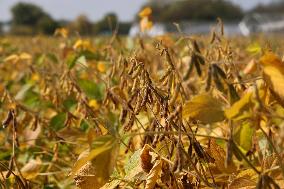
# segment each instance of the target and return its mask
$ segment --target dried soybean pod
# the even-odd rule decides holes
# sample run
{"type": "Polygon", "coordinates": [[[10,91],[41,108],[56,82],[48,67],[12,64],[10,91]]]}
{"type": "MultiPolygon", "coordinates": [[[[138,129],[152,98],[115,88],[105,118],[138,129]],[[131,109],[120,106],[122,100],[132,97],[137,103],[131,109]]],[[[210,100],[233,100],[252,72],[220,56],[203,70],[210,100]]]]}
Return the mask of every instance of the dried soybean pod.
{"type": "MultiPolygon", "coordinates": [[[[198,75],[201,76],[202,74],[201,67],[200,69],[200,64],[196,61],[194,61],[194,65],[198,75]]],[[[194,59],[197,60],[197,58],[194,59]]],[[[195,57],[196,57],[196,56],[195,55],[195,57]]]]}
{"type": "Polygon", "coordinates": [[[229,91],[229,96],[231,105],[232,104],[239,100],[240,98],[234,86],[232,85],[234,84],[230,84],[228,85],[229,91]]]}
{"type": "Polygon", "coordinates": [[[221,18],[219,17],[218,16],[217,20],[220,25],[220,29],[222,29],[220,31],[222,36],[224,36],[224,24],[221,18]]]}
{"type": "Polygon", "coordinates": [[[223,92],[224,91],[224,87],[215,69],[213,69],[212,72],[213,79],[216,86],[218,90],[223,92]]]}
{"type": "Polygon", "coordinates": [[[125,120],[128,112],[126,111],[128,110],[122,109],[120,115],[119,120],[123,125],[125,122],[125,120]]]}
{"type": "Polygon", "coordinates": [[[186,73],[183,78],[184,81],[188,79],[193,69],[194,66],[193,63],[194,65],[193,60],[193,55],[192,58],[191,58],[189,63],[189,67],[186,73]]]}
{"type": "Polygon", "coordinates": [[[224,79],[226,80],[227,78],[226,74],[224,72],[218,65],[214,64],[212,64],[213,68],[218,74],[219,75],[224,79]]]}
{"type": "Polygon", "coordinates": [[[203,57],[200,53],[195,53],[196,59],[197,62],[202,65],[205,65],[205,61],[203,57]]]}
{"type": "Polygon", "coordinates": [[[264,176],[267,177],[265,179],[268,183],[270,186],[274,186],[272,188],[276,189],[280,189],[279,185],[275,182],[273,178],[272,178],[268,175],[265,174],[264,176]]]}
{"type": "Polygon", "coordinates": [[[205,90],[208,91],[209,91],[211,86],[212,80],[212,67],[210,66],[208,70],[208,75],[207,73],[208,76],[206,81],[206,85],[205,90]]]}
{"type": "Polygon", "coordinates": [[[10,109],[8,112],[7,117],[3,120],[2,125],[2,126],[4,129],[8,127],[10,123],[13,119],[13,110],[10,109]]]}
{"type": "Polygon", "coordinates": [[[192,42],[193,46],[193,50],[199,53],[201,52],[196,40],[193,40],[192,42]]]}
{"type": "Polygon", "coordinates": [[[137,65],[137,66],[134,70],[132,74],[132,78],[135,78],[142,72],[143,68],[142,70],[142,65],[141,64],[137,65]]]}
{"type": "Polygon", "coordinates": [[[14,162],[14,158],[12,157],[9,162],[9,168],[8,166],[9,169],[5,177],[7,178],[5,179],[9,178],[12,173],[13,167],[14,165],[13,160],[14,162]]]}
{"type": "Polygon", "coordinates": [[[175,111],[170,114],[168,118],[168,120],[171,120],[179,115],[182,110],[182,106],[180,105],[178,105],[175,111]]]}
{"type": "Polygon", "coordinates": [[[141,106],[142,108],[146,106],[146,104],[148,101],[149,90],[147,86],[144,90],[143,94],[142,103],[141,101],[141,106]]]}
{"type": "Polygon", "coordinates": [[[153,108],[153,113],[154,115],[158,115],[160,111],[161,107],[160,108],[160,103],[157,101],[156,100],[153,108]]]}
{"type": "Polygon", "coordinates": [[[169,78],[168,77],[160,84],[163,86],[167,86],[168,82],[169,82],[169,78]]]}
{"type": "Polygon", "coordinates": [[[134,60],[132,60],[131,63],[131,65],[128,71],[128,75],[132,75],[132,74],[134,70],[134,66],[135,68],[136,64],[134,60]]]}
{"type": "Polygon", "coordinates": [[[164,50],[166,54],[166,58],[167,62],[174,71],[175,68],[170,55],[168,49],[169,48],[165,48],[165,50],[164,50]]]}
{"type": "Polygon", "coordinates": [[[134,112],[136,115],[139,114],[140,111],[142,106],[141,107],[143,98],[142,97],[140,92],[137,97],[136,104],[135,105],[134,112]]]}
{"type": "Polygon", "coordinates": [[[213,44],[216,38],[216,34],[215,31],[213,31],[211,36],[210,43],[211,44],[213,44]]]}
{"type": "Polygon", "coordinates": [[[24,182],[22,180],[19,176],[15,175],[15,180],[18,185],[20,189],[25,189],[29,187],[27,186],[25,186],[24,182]]]}
{"type": "Polygon", "coordinates": [[[114,63],[112,67],[112,68],[110,76],[112,79],[114,77],[116,70],[116,64],[114,63]]]}
{"type": "Polygon", "coordinates": [[[168,67],[166,71],[161,77],[159,80],[161,82],[163,82],[172,71],[172,68],[170,67],[168,67]]]}
{"type": "Polygon", "coordinates": [[[127,123],[125,123],[123,127],[125,132],[129,131],[132,127],[134,123],[135,117],[135,115],[133,114],[131,114],[127,123]]]}
{"type": "Polygon", "coordinates": [[[193,141],[193,147],[196,153],[199,158],[204,159],[205,155],[204,157],[204,151],[202,147],[198,141],[193,141]]]}
{"type": "Polygon", "coordinates": [[[131,94],[133,94],[137,88],[139,84],[139,79],[137,78],[135,78],[131,89],[131,94]]]}
{"type": "Polygon", "coordinates": [[[174,105],[174,104],[176,101],[180,91],[180,84],[177,84],[175,88],[175,90],[173,94],[170,99],[169,104],[170,106],[174,105]]]}
{"type": "Polygon", "coordinates": [[[227,143],[226,157],[225,166],[227,168],[232,164],[233,148],[233,141],[231,137],[227,143]]]}
{"type": "Polygon", "coordinates": [[[192,142],[192,138],[190,141],[190,144],[188,148],[187,152],[190,158],[191,156],[192,158],[193,147],[192,142]]]}

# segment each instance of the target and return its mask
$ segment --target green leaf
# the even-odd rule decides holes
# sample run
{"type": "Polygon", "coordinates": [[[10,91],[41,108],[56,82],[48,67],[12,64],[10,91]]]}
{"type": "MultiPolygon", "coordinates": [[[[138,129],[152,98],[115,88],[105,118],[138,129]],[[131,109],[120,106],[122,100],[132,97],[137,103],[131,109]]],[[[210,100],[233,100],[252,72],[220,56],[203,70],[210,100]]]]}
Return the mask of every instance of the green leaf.
{"type": "Polygon", "coordinates": [[[86,121],[82,120],[80,124],[80,129],[85,132],[85,130],[86,132],[89,127],[89,125],[86,121]]]}
{"type": "Polygon", "coordinates": [[[188,118],[200,121],[207,124],[208,123],[212,123],[224,120],[224,114],[223,107],[222,103],[211,95],[207,93],[205,93],[200,95],[193,97],[193,99],[185,103],[182,114],[183,114],[183,118],[188,119],[188,118]]]}
{"type": "Polygon", "coordinates": [[[135,151],[129,159],[127,163],[124,165],[124,169],[127,176],[131,171],[140,166],[140,157],[142,149],[138,149],[140,150],[135,151]]]}
{"type": "Polygon", "coordinates": [[[102,57],[99,52],[93,52],[88,50],[84,50],[80,52],[81,57],[82,56],[86,56],[84,57],[88,60],[101,60],[102,58],[102,57]]]}
{"type": "Polygon", "coordinates": [[[124,168],[125,172],[125,176],[124,179],[129,181],[137,179],[139,176],[140,175],[144,173],[144,172],[141,166],[141,162],[140,155],[141,155],[142,149],[138,149],[140,150],[135,151],[132,155],[128,161],[125,165],[124,168]]]}
{"type": "Polygon", "coordinates": [[[68,109],[70,111],[71,108],[77,105],[77,102],[75,98],[70,97],[65,100],[63,102],[64,107],[68,109]]]}
{"type": "Polygon", "coordinates": [[[104,85],[102,84],[98,84],[88,80],[80,80],[78,83],[81,89],[85,92],[88,97],[94,99],[99,100],[103,100],[104,96],[104,85]]]}
{"type": "Polygon", "coordinates": [[[69,69],[72,69],[75,65],[77,61],[80,56],[79,56],[76,54],[70,54],[67,58],[66,64],[67,63],[69,69]]]}
{"type": "Polygon", "coordinates": [[[47,57],[50,61],[54,63],[58,63],[59,62],[57,56],[56,55],[52,53],[48,53],[47,56],[47,57]]]}
{"type": "Polygon", "coordinates": [[[36,92],[35,91],[34,86],[32,84],[26,83],[28,84],[24,84],[21,89],[20,89],[15,97],[16,100],[22,101],[22,103],[26,106],[31,107],[29,108],[34,108],[38,106],[41,103],[39,94],[36,92]]]}
{"type": "Polygon", "coordinates": [[[241,127],[240,132],[239,144],[243,149],[247,151],[251,149],[252,145],[252,138],[255,130],[251,122],[249,121],[247,121],[243,123],[241,127]]]}
{"type": "Polygon", "coordinates": [[[15,97],[16,100],[23,100],[27,95],[28,91],[32,89],[33,87],[33,85],[29,83],[25,84],[24,84],[18,92],[15,97]]]}
{"type": "Polygon", "coordinates": [[[64,123],[66,118],[66,114],[64,113],[60,113],[55,116],[53,117],[52,118],[50,122],[50,126],[53,130],[57,131],[63,128],[64,127],[64,123]]]}

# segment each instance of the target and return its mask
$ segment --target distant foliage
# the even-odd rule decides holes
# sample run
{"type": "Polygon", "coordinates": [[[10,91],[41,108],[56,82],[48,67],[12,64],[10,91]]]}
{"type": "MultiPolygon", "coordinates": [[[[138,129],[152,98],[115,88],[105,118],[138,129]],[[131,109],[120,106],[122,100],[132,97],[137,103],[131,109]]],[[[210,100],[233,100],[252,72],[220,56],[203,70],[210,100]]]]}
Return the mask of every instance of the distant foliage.
{"type": "Polygon", "coordinates": [[[75,31],[79,33],[81,35],[89,35],[93,33],[93,25],[86,15],[79,15],[74,21],[69,24],[69,27],[71,31],[75,31]]]}
{"type": "Polygon", "coordinates": [[[155,21],[168,22],[176,21],[195,20],[206,20],[210,21],[215,20],[218,16],[225,20],[240,20],[243,16],[243,12],[241,8],[235,5],[230,2],[222,0],[186,0],[184,1],[175,1],[172,3],[165,3],[167,4],[158,3],[154,1],[147,4],[146,6],[150,6],[153,10],[153,17],[155,21]]]}
{"type": "Polygon", "coordinates": [[[12,14],[12,22],[11,33],[16,34],[32,34],[37,33],[52,34],[54,31],[58,26],[57,22],[47,13],[39,7],[33,4],[27,3],[19,3],[15,5],[14,5],[11,10],[12,14]]]}
{"type": "Polygon", "coordinates": [[[280,1],[282,0],[278,1],[277,1],[273,3],[267,5],[261,4],[258,5],[249,12],[253,13],[269,13],[271,14],[280,13],[282,14],[284,10],[284,1],[280,1]]]}

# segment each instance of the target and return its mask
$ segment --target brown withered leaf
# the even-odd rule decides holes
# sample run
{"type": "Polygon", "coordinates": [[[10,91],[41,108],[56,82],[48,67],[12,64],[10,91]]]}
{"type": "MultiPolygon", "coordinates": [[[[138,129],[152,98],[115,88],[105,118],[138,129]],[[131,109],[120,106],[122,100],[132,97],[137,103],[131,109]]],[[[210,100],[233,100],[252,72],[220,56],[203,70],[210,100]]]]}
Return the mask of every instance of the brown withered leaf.
{"type": "Polygon", "coordinates": [[[140,158],[141,162],[141,166],[144,171],[148,173],[149,173],[153,166],[152,161],[151,163],[152,157],[149,152],[150,152],[150,147],[147,145],[145,145],[142,150],[141,153],[140,158]]]}
{"type": "Polygon", "coordinates": [[[162,162],[163,164],[162,160],[157,160],[147,176],[145,189],[152,189],[154,188],[157,181],[160,176],[160,175],[162,171],[162,162]]]}
{"type": "Polygon", "coordinates": [[[225,166],[226,154],[225,150],[216,143],[215,139],[210,139],[209,142],[209,149],[208,147],[207,151],[211,157],[215,160],[214,162],[216,166],[216,167],[220,172],[224,173],[228,173],[228,174],[232,173],[236,171],[236,167],[233,163],[228,165],[227,167],[225,166]]]}

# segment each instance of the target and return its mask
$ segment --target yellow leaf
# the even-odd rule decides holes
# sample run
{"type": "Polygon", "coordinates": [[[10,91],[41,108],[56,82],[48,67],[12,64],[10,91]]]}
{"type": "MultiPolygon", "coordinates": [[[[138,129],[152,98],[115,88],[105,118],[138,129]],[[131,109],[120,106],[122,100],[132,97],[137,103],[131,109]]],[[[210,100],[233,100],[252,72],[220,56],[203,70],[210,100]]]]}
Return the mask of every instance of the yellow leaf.
{"type": "Polygon", "coordinates": [[[149,30],[152,28],[153,24],[153,22],[148,19],[150,18],[147,17],[145,17],[141,19],[140,24],[140,28],[142,32],[146,32],[144,31],[149,30]]]}
{"type": "Polygon", "coordinates": [[[253,58],[246,66],[243,71],[244,74],[250,74],[256,70],[256,62],[253,58]]]}
{"type": "Polygon", "coordinates": [[[36,73],[35,73],[31,75],[31,80],[34,81],[39,81],[40,79],[40,75],[36,73]]]}
{"type": "Polygon", "coordinates": [[[246,169],[242,171],[238,173],[238,174],[232,181],[229,185],[229,189],[238,189],[242,188],[244,189],[255,188],[258,176],[253,169],[246,169]]]}
{"type": "Polygon", "coordinates": [[[40,171],[40,170],[42,163],[40,159],[31,159],[28,163],[23,166],[25,167],[22,167],[21,172],[24,178],[29,179],[27,180],[32,179],[36,177],[40,171]]]}
{"type": "Polygon", "coordinates": [[[86,40],[78,39],[73,46],[74,49],[77,50],[87,50],[94,51],[94,47],[92,45],[90,40],[86,40]]]}
{"type": "Polygon", "coordinates": [[[67,38],[69,33],[69,32],[70,31],[65,28],[57,28],[55,31],[54,35],[57,36],[59,35],[63,37],[63,38],[67,38]]]}
{"type": "Polygon", "coordinates": [[[251,101],[252,91],[247,92],[239,101],[238,101],[233,104],[229,109],[225,110],[225,114],[228,119],[231,119],[240,114],[243,109],[247,108],[247,106],[251,101]]]}
{"type": "Polygon", "coordinates": [[[140,10],[139,14],[140,18],[142,18],[150,16],[152,13],[152,9],[149,7],[144,8],[141,12],[140,10]]]}
{"type": "Polygon", "coordinates": [[[13,62],[14,63],[19,61],[20,59],[20,58],[17,54],[13,54],[9,56],[4,59],[4,62],[13,62]]]}
{"type": "Polygon", "coordinates": [[[194,97],[191,101],[186,102],[184,106],[183,105],[183,110],[182,115],[183,113],[183,118],[187,119],[189,118],[200,121],[204,123],[211,123],[220,121],[224,120],[224,112],[222,108],[223,107],[221,101],[213,97],[209,94],[205,93],[194,97]]]}
{"type": "Polygon", "coordinates": [[[92,99],[91,99],[88,104],[88,105],[94,109],[94,110],[98,110],[100,106],[99,105],[97,101],[98,100],[92,99]]]}
{"type": "Polygon", "coordinates": [[[74,176],[80,168],[86,164],[87,162],[92,160],[102,154],[106,152],[108,152],[112,151],[113,147],[114,149],[116,145],[117,144],[115,139],[111,136],[107,135],[98,138],[93,142],[98,144],[96,146],[96,147],[90,151],[88,155],[78,159],[76,163],[74,165],[71,172],[71,175],[74,176]]]}
{"type": "Polygon", "coordinates": [[[105,73],[106,71],[106,67],[105,62],[100,61],[99,63],[98,61],[97,67],[98,71],[102,73],[105,73]]]}
{"type": "Polygon", "coordinates": [[[21,60],[31,60],[32,58],[33,57],[29,54],[24,52],[20,54],[19,57],[21,60]]]}
{"type": "Polygon", "coordinates": [[[93,149],[82,152],[79,157],[72,170],[71,174],[76,182],[76,185],[83,189],[84,188],[99,188],[106,184],[110,176],[113,171],[116,161],[116,157],[118,156],[119,148],[117,141],[114,137],[110,135],[105,135],[107,136],[102,136],[95,139],[92,144],[93,149]]]}
{"type": "Polygon", "coordinates": [[[162,162],[161,160],[157,160],[147,176],[145,189],[153,189],[156,183],[156,182],[160,176],[160,175],[162,171],[162,162]]]}
{"type": "Polygon", "coordinates": [[[284,64],[279,57],[274,54],[270,52],[266,52],[262,58],[261,56],[260,63],[263,67],[264,79],[266,83],[267,83],[269,87],[280,99],[282,102],[284,99],[284,64]]]}
{"type": "Polygon", "coordinates": [[[261,44],[255,43],[250,44],[246,49],[246,51],[247,51],[252,54],[256,54],[260,53],[262,49],[260,45],[261,44]]]}
{"type": "Polygon", "coordinates": [[[24,52],[18,55],[16,54],[13,54],[9,56],[4,59],[4,62],[11,62],[15,63],[21,60],[25,60],[28,61],[32,59],[32,56],[29,54],[24,52]]]}

